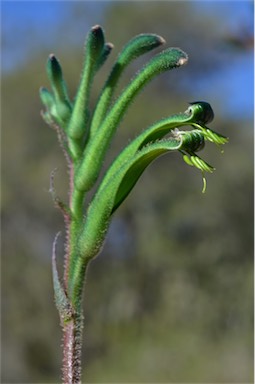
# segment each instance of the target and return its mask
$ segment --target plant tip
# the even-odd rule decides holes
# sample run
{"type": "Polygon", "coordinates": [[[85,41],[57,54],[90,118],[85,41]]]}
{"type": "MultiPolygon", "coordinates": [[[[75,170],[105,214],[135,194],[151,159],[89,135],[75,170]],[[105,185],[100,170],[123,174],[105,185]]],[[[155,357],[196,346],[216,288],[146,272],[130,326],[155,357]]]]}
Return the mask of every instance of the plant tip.
{"type": "Polygon", "coordinates": [[[94,25],[91,29],[92,31],[96,31],[102,29],[100,25],[98,24],[94,25]]]}
{"type": "Polygon", "coordinates": [[[187,63],[188,61],[188,56],[184,57],[181,57],[178,62],[178,65],[181,66],[187,63]]]}
{"type": "Polygon", "coordinates": [[[111,42],[107,42],[106,45],[109,49],[113,49],[114,47],[114,46],[111,42]]]}
{"type": "Polygon", "coordinates": [[[162,45],[166,43],[166,41],[163,37],[159,36],[158,35],[158,40],[161,45],[162,43],[162,45]]]}

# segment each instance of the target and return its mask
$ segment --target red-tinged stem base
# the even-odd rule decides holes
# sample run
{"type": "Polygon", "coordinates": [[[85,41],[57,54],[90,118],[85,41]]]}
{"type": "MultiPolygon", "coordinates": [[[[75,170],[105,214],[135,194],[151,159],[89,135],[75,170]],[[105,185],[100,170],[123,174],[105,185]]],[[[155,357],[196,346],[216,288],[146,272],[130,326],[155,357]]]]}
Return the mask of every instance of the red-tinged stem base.
{"type": "Polygon", "coordinates": [[[63,326],[63,349],[64,353],[63,362],[63,384],[81,384],[81,360],[82,338],[83,318],[82,314],[74,314],[72,320],[66,322],[63,326]]]}

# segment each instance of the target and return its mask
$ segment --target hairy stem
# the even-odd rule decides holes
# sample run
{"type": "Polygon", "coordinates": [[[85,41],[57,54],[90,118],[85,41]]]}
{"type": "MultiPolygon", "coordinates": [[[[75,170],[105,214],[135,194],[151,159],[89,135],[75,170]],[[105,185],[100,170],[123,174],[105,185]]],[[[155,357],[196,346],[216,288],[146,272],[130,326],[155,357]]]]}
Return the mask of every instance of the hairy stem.
{"type": "Polygon", "coordinates": [[[73,314],[72,319],[63,325],[63,351],[64,355],[63,360],[63,384],[81,384],[81,357],[82,339],[83,317],[82,313],[80,311],[73,314]]]}
{"type": "Polygon", "coordinates": [[[81,360],[82,340],[83,316],[81,307],[82,299],[82,285],[79,294],[74,302],[72,299],[72,295],[68,281],[73,260],[78,256],[75,246],[79,230],[79,226],[82,221],[83,209],[83,204],[84,194],[77,191],[74,185],[75,171],[73,161],[69,165],[69,199],[70,219],[66,224],[65,262],[64,273],[64,289],[72,310],[71,317],[66,320],[62,321],[63,335],[63,366],[62,370],[63,376],[63,384],[81,384],[81,360]]]}

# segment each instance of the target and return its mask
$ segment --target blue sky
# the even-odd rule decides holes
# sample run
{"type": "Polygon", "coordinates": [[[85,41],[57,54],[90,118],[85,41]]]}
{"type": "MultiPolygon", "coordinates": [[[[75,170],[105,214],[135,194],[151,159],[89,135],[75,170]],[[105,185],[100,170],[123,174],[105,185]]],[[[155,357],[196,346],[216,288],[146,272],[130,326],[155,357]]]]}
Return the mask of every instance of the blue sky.
{"type": "MultiPolygon", "coordinates": [[[[2,72],[14,70],[16,66],[25,62],[29,56],[30,52],[45,48],[45,50],[51,51],[51,45],[54,45],[54,31],[56,30],[68,20],[72,7],[73,1],[7,1],[2,1],[2,72]]],[[[215,77],[213,88],[217,88],[217,84],[223,92],[232,96],[227,98],[225,108],[227,107],[230,112],[238,114],[238,111],[251,117],[253,113],[253,70],[254,63],[252,50],[237,59],[233,64],[222,73],[215,77]]],[[[203,12],[216,13],[225,9],[223,26],[228,25],[230,29],[234,31],[241,23],[245,23],[247,27],[253,29],[251,14],[252,1],[193,1],[193,7],[199,9],[202,18],[203,12]],[[228,11],[231,2],[231,15],[228,11]]],[[[109,2],[105,1],[95,1],[85,1],[91,19],[95,14],[95,22],[100,23],[104,13],[105,8],[109,2]]],[[[72,33],[75,38],[74,44],[83,44],[84,33],[72,33]]],[[[91,21],[85,20],[83,30],[86,31],[90,26],[91,21]]],[[[209,96],[212,93],[213,89],[207,84],[207,90],[209,96]]],[[[70,44],[70,40],[66,43],[70,44]]]]}

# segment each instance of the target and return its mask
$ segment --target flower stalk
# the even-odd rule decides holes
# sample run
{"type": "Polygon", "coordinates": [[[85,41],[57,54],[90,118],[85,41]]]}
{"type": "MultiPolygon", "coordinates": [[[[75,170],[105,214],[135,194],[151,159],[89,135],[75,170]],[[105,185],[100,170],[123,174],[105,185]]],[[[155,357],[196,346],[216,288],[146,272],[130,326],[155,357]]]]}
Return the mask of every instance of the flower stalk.
{"type": "Polygon", "coordinates": [[[188,62],[188,55],[179,48],[168,48],[154,56],[136,75],[113,102],[113,96],[120,77],[130,62],[145,53],[166,43],[163,38],[154,34],[143,34],[136,36],[127,43],[120,53],[104,85],[94,110],[90,110],[90,96],[94,77],[112,51],[113,45],[106,42],[102,28],[97,24],[88,33],[85,46],[85,57],[80,83],[74,101],[70,100],[60,64],[52,53],[49,57],[46,67],[51,88],[51,92],[44,88],[40,88],[40,96],[45,109],[42,113],[45,122],[55,129],[66,158],[69,172],[69,200],[66,204],[57,197],[53,185],[53,175],[51,179],[51,192],[55,205],[62,211],[66,228],[63,278],[60,277],[57,269],[56,252],[57,235],[53,244],[52,259],[53,280],[55,300],[63,330],[63,384],[81,384],[81,354],[83,321],[82,304],[83,289],[87,266],[101,251],[112,216],[127,197],[148,165],[158,157],[169,152],[179,152],[186,163],[199,169],[202,173],[204,184],[203,193],[206,187],[205,173],[214,171],[213,167],[196,154],[204,147],[207,140],[221,146],[227,142],[227,138],[213,131],[205,125],[213,120],[214,114],[210,105],[205,102],[194,102],[183,112],[172,115],[156,122],[143,131],[120,152],[106,172],[100,184],[95,190],[91,200],[87,202],[87,192],[93,188],[101,171],[106,152],[123,116],[142,88],[158,74],[182,66],[188,62]],[[188,126],[192,129],[186,130],[179,129],[188,126]]]}

